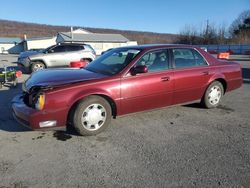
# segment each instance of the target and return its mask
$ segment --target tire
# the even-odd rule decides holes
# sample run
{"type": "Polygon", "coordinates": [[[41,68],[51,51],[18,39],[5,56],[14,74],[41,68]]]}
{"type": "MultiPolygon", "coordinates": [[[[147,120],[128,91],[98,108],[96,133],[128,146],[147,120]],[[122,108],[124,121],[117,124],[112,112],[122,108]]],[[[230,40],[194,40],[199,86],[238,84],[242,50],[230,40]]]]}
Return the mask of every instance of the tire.
{"type": "Polygon", "coordinates": [[[89,97],[88,97],[83,100],[77,105],[73,115],[73,124],[78,133],[83,136],[90,136],[98,134],[106,129],[110,123],[112,114],[111,107],[109,103],[103,98],[98,96],[91,96],[89,97]]]}
{"type": "Polygon", "coordinates": [[[207,89],[203,97],[202,102],[203,106],[207,108],[213,108],[217,107],[220,103],[224,93],[224,88],[220,81],[215,81],[211,83],[207,89]]]}
{"type": "Polygon", "coordinates": [[[86,62],[88,65],[91,61],[91,59],[86,59],[82,58],[81,60],[86,62]]]}
{"type": "Polygon", "coordinates": [[[39,61],[32,63],[31,68],[31,72],[35,72],[46,68],[45,64],[42,62],[39,61]]]}

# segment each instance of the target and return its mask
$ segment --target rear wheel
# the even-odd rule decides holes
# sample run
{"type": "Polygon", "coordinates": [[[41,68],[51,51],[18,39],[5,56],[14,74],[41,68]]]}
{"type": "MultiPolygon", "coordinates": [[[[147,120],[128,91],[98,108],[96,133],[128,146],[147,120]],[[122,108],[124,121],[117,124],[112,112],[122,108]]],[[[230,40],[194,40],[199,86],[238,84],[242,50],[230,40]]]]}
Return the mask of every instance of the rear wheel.
{"type": "Polygon", "coordinates": [[[222,83],[218,81],[215,81],[211,83],[207,89],[204,96],[202,100],[203,105],[207,108],[214,108],[218,106],[224,93],[224,89],[222,83]]]}
{"type": "Polygon", "coordinates": [[[87,136],[95,135],[101,132],[107,128],[111,120],[111,114],[112,116],[110,104],[103,98],[98,96],[90,96],[85,99],[78,104],[75,110],[73,117],[73,122],[74,126],[78,132],[78,133],[82,135],[87,136]]]}
{"type": "Polygon", "coordinates": [[[86,62],[86,65],[90,63],[91,61],[91,59],[87,59],[83,58],[80,60],[86,62]]]}
{"type": "Polygon", "coordinates": [[[41,70],[46,68],[44,63],[39,61],[32,63],[31,67],[31,71],[34,72],[41,70]]]}

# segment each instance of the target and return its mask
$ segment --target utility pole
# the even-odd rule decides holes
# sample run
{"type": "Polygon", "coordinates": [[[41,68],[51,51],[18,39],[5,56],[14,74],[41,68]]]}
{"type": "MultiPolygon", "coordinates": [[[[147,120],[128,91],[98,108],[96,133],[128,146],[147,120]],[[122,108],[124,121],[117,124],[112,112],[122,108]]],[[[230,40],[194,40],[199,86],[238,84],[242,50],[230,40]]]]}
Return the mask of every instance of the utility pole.
{"type": "Polygon", "coordinates": [[[206,23],[206,30],[205,34],[208,35],[209,25],[209,20],[207,18],[206,23]]]}
{"type": "Polygon", "coordinates": [[[71,43],[73,43],[73,27],[71,27],[71,43]]]}
{"type": "Polygon", "coordinates": [[[206,22],[206,26],[205,35],[205,40],[208,45],[209,43],[209,39],[208,35],[209,31],[209,21],[207,18],[206,22]]]}

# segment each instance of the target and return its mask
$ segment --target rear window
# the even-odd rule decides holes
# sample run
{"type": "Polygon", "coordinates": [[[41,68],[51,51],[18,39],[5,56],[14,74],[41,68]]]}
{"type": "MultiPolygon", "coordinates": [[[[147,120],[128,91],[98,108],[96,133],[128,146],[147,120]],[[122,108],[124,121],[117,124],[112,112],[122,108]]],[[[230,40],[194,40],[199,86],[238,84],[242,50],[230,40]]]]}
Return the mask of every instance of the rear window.
{"type": "Polygon", "coordinates": [[[85,48],[89,49],[93,51],[95,51],[92,46],[88,45],[85,45],[85,48]]]}

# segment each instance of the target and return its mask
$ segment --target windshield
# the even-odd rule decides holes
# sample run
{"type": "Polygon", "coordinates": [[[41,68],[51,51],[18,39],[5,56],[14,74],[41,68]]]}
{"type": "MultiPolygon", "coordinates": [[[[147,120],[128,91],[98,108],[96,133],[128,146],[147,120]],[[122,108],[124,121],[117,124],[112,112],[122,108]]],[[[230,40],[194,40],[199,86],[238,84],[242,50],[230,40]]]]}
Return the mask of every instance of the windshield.
{"type": "Polygon", "coordinates": [[[118,48],[110,51],[101,56],[97,59],[92,62],[85,67],[85,69],[95,72],[108,75],[114,75],[122,71],[137,55],[140,51],[141,50],[133,49],[118,48]]]}

